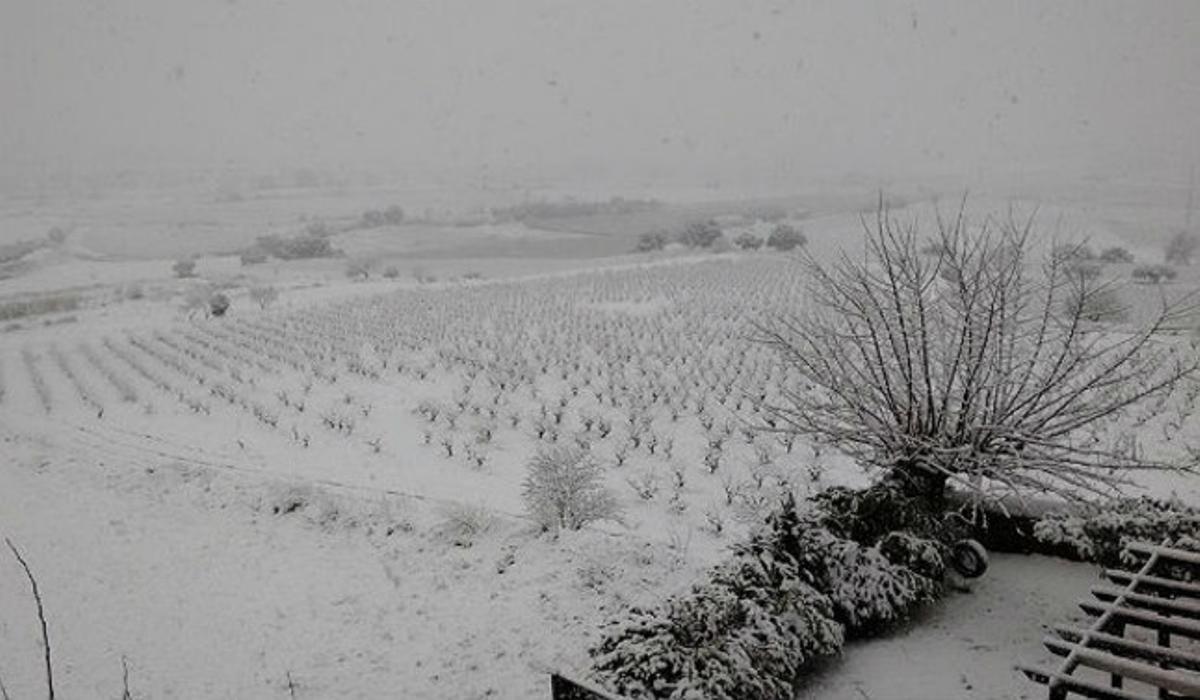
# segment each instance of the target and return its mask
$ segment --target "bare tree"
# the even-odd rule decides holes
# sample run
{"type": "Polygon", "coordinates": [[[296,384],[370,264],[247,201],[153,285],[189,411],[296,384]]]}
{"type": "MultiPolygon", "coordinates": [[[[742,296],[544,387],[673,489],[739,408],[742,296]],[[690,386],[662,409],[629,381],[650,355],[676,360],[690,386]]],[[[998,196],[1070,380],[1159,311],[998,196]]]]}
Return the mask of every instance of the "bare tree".
{"type": "Polygon", "coordinates": [[[618,518],[618,504],[603,482],[603,468],[588,452],[574,447],[556,447],[538,453],[531,459],[523,486],[523,496],[531,516],[546,530],[570,529],[577,530],[592,521],[618,518]]]}
{"type": "Polygon", "coordinates": [[[927,494],[939,497],[950,480],[983,498],[1012,494],[1050,493],[1073,499],[1120,493],[1135,469],[1188,469],[1178,465],[1148,461],[1117,443],[1103,445],[1098,429],[1138,402],[1166,392],[1198,371],[1197,352],[1166,333],[1177,328],[1189,302],[1163,300],[1157,312],[1136,327],[1120,328],[1089,320],[1097,303],[1104,304],[1111,287],[1093,276],[1075,273],[1061,255],[1032,260],[1032,221],[988,220],[975,230],[969,227],[962,207],[951,219],[939,216],[933,242],[921,236],[916,221],[899,222],[881,206],[873,222],[864,218],[865,252],[862,257],[845,254],[825,265],[804,254],[811,306],[761,327],[763,338],[802,379],[801,386],[787,387],[782,400],[768,407],[782,430],[798,432],[884,470],[927,494]]]}
{"type": "Polygon", "coordinates": [[[279,295],[278,289],[272,286],[257,286],[249,289],[248,293],[251,299],[256,303],[264,310],[278,299],[279,295]]]}
{"type": "Polygon", "coordinates": [[[1196,255],[1200,250],[1200,237],[1186,230],[1179,230],[1168,241],[1164,250],[1164,259],[1167,264],[1191,265],[1196,255]]]}

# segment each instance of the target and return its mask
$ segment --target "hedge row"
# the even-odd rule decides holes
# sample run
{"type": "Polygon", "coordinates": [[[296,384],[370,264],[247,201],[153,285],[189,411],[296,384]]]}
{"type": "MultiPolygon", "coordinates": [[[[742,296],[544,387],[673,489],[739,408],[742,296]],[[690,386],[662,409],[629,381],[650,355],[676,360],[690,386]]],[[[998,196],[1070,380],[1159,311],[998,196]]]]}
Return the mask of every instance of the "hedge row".
{"type": "Polygon", "coordinates": [[[874,634],[907,617],[916,607],[939,596],[944,569],[943,546],[935,540],[898,530],[857,541],[845,533],[870,530],[866,523],[882,513],[872,513],[869,506],[882,504],[878,486],[852,496],[850,491],[812,502],[809,512],[801,513],[794,500],[787,500],[749,541],[735,548],[730,560],[712,569],[704,582],[652,609],[636,609],[605,627],[600,643],[591,651],[597,681],[631,698],[780,700],[793,697],[797,677],[815,660],[839,653],[845,639],[874,634]]]}
{"type": "Polygon", "coordinates": [[[1110,566],[1130,564],[1123,554],[1127,544],[1136,541],[1167,545],[1200,552],[1200,509],[1188,506],[1176,499],[1158,499],[1147,497],[1114,499],[1099,506],[1052,510],[1039,514],[988,512],[974,531],[974,536],[990,550],[1028,554],[1033,553],[1110,566]]]}

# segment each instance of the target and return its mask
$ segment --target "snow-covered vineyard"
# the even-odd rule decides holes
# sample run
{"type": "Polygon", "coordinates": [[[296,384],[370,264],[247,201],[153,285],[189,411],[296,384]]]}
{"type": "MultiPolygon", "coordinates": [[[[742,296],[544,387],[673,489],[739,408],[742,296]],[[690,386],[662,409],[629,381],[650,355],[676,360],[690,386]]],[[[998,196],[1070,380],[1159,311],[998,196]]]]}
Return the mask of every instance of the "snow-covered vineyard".
{"type": "MultiPolygon", "coordinates": [[[[251,551],[276,530],[312,529],[421,573],[416,583],[389,572],[390,584],[421,601],[453,590],[456,603],[476,612],[453,620],[422,616],[407,633],[414,642],[428,632],[438,654],[446,654],[446,635],[471,648],[469,666],[442,659],[454,673],[432,675],[411,686],[439,696],[457,688],[540,692],[551,669],[586,679],[622,678],[626,692],[640,685],[619,664],[639,664],[609,636],[621,619],[623,607],[637,601],[647,612],[716,570],[738,591],[759,576],[726,561],[748,540],[781,535],[780,503],[800,503],[801,524],[810,503],[833,503],[876,480],[871,469],[781,423],[775,408],[811,386],[762,339],[772,320],[799,317],[810,302],[795,259],[771,254],[741,254],[518,279],[417,285],[329,301],[239,300],[230,316],[94,327],[88,320],[7,337],[0,347],[1,413],[13,455],[51,483],[76,477],[157,502],[210,512],[214,506],[249,520],[240,536],[251,551]],[[536,456],[584,457],[605,507],[546,520],[527,498],[536,456]],[[521,639],[520,662],[477,660],[499,640],[479,637],[497,614],[513,626],[499,638],[521,639]],[[540,625],[565,615],[567,644],[536,638],[540,625]],[[523,617],[515,607],[536,591],[539,613],[523,617]],[[501,676],[516,686],[488,686],[501,676]]],[[[908,609],[936,596],[923,580],[837,530],[810,529],[812,551],[836,552],[837,569],[822,568],[836,608],[809,620],[809,632],[784,632],[765,619],[753,639],[803,645],[777,659],[793,675],[840,647],[843,639],[911,615],[908,609]]],[[[1196,384],[1183,382],[1077,438],[1093,446],[1131,440],[1148,459],[1185,457],[1195,436],[1196,384]]],[[[189,681],[165,682],[137,638],[128,637],[91,661],[131,655],[146,683],[188,694],[189,681]]],[[[304,667],[315,663],[309,650],[280,671],[322,696],[345,676],[304,667]]],[[[1047,547],[1086,546],[1077,521],[1048,521],[1039,529],[1047,547]]],[[[1195,501],[1194,491],[1148,477],[1152,493],[1195,501]]],[[[94,668],[64,679],[104,689],[94,668]]],[[[362,610],[338,623],[316,615],[312,624],[340,626],[358,620],[362,610]]],[[[660,640],[641,652],[672,658],[660,640]]],[[[21,596],[14,595],[5,609],[20,610],[21,596]]]]}
{"type": "Polygon", "coordinates": [[[29,405],[58,424],[101,433],[116,425],[129,432],[159,435],[209,435],[203,449],[228,456],[233,464],[354,485],[439,497],[473,498],[507,512],[520,513],[520,486],[526,460],[539,446],[568,445],[586,448],[599,458],[629,520],[653,523],[646,532],[663,534],[662,523],[715,540],[757,519],[782,490],[807,495],[822,478],[820,467],[834,456],[798,442],[795,434],[763,432],[764,407],[790,385],[785,368],[755,339],[756,324],[801,302],[796,277],[785,259],[750,258],[588,273],[534,280],[409,289],[351,301],[123,331],[112,330],[95,339],[65,333],[4,347],[5,408],[27,417],[29,405]]]}

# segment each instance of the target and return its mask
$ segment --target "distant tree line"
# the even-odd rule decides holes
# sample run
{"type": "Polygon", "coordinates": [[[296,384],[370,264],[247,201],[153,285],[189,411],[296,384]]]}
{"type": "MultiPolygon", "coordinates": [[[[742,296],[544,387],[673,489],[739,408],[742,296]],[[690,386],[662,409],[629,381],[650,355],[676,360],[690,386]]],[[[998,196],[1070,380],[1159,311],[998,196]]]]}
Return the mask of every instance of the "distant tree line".
{"type": "MultiPolygon", "coordinates": [[[[671,242],[677,242],[690,248],[703,248],[717,250],[729,249],[731,243],[725,237],[720,225],[712,219],[689,222],[677,231],[661,230],[653,231],[642,234],[635,247],[635,252],[649,252],[661,250],[671,242]]],[[[788,251],[807,245],[807,238],[800,229],[788,223],[777,223],[765,239],[749,231],[742,232],[732,241],[732,245],[744,250],[756,250],[765,247],[781,251],[788,251]]]]}

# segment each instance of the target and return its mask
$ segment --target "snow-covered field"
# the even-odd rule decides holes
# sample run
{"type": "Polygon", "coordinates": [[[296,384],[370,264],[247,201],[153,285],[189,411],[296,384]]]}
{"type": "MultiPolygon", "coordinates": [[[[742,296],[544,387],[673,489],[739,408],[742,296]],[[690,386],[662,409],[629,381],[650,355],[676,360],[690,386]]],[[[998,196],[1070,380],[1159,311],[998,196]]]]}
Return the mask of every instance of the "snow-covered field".
{"type": "MultiPolygon", "coordinates": [[[[754,430],[768,418],[760,409],[795,381],[754,338],[755,324],[806,303],[792,261],[777,252],[664,255],[593,260],[440,262],[442,271],[487,271],[484,280],[348,282],[330,263],[269,264],[248,272],[228,258],[202,258],[198,273],[232,284],[233,309],[224,318],[187,318],[178,299],[189,283],[165,277],[170,261],[62,261],[6,283],[5,292],[47,291],[86,281],[90,302],[71,314],[19,323],[0,335],[0,532],[21,548],[41,586],[62,697],[120,697],[124,657],[134,697],[293,697],[546,698],[548,668],[582,672],[601,623],[631,604],[649,604],[684,588],[750,529],[785,490],[803,497],[832,484],[865,484],[870,476],[847,459],[790,438],[754,430]],[[622,517],[556,538],[538,533],[521,500],[526,463],[541,447],[585,445],[602,464],[622,517]],[[282,298],[262,311],[245,296],[244,286],[278,284],[282,298]],[[140,299],[123,292],[133,282],[146,287],[140,299]]],[[[987,578],[891,638],[848,647],[845,660],[817,673],[801,693],[803,698],[1019,697],[1032,691],[1010,666],[1037,649],[1043,623],[1062,620],[1094,569],[1046,560],[1000,557],[987,578]]],[[[14,699],[41,693],[40,638],[22,571],[10,557],[0,555],[0,678],[14,699]]],[[[1157,455],[1178,456],[1199,439],[1193,394],[1183,392],[1127,415],[1121,426],[1157,455]]],[[[833,246],[857,226],[854,215],[812,221],[813,246],[833,246]]],[[[1196,483],[1151,483],[1152,491],[1200,502],[1196,483]]]]}

